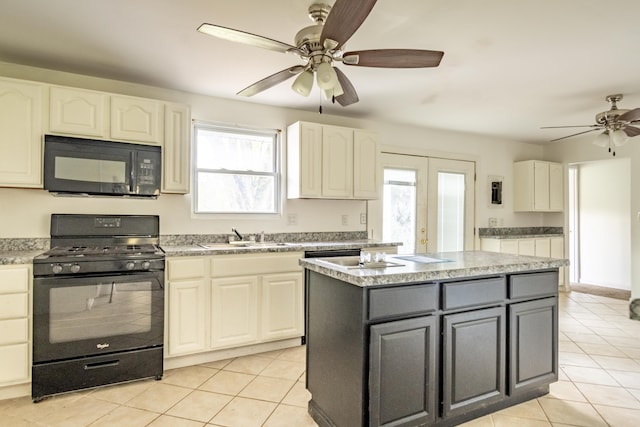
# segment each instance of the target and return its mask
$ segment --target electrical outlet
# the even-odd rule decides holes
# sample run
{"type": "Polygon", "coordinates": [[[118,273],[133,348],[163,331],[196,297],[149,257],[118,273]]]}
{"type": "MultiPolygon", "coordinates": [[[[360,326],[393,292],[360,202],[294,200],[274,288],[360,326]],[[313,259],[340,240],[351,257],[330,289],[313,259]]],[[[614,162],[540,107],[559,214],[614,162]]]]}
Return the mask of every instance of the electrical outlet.
{"type": "Polygon", "coordinates": [[[295,226],[299,223],[298,222],[297,214],[293,213],[287,215],[287,225],[291,226],[295,226]]]}
{"type": "Polygon", "coordinates": [[[366,213],[361,213],[360,216],[360,224],[366,224],[367,222],[367,217],[366,213]]]}
{"type": "Polygon", "coordinates": [[[488,219],[489,225],[489,227],[496,227],[498,224],[498,219],[493,217],[492,217],[488,219]]]}
{"type": "Polygon", "coordinates": [[[342,224],[343,226],[347,226],[349,221],[348,220],[348,215],[344,214],[341,217],[342,224]]]}

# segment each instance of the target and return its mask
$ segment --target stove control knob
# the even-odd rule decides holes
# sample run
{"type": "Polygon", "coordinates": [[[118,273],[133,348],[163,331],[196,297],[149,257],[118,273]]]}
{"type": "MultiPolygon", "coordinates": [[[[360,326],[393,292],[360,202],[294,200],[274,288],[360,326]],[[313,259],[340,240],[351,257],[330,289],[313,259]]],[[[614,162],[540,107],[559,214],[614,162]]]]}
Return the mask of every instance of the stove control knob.
{"type": "Polygon", "coordinates": [[[71,264],[70,270],[72,273],[76,273],[80,271],[80,265],[78,264],[73,264],[72,266],[71,264]]]}
{"type": "Polygon", "coordinates": [[[135,263],[131,261],[130,261],[125,264],[125,268],[128,270],[133,270],[135,267],[135,263]]]}
{"type": "Polygon", "coordinates": [[[142,268],[146,270],[147,268],[148,270],[150,266],[150,262],[148,261],[143,261],[141,267],[142,265],[142,268]]]}
{"type": "Polygon", "coordinates": [[[58,274],[62,272],[63,268],[62,265],[58,264],[56,264],[52,266],[52,270],[54,274],[58,274]]]}

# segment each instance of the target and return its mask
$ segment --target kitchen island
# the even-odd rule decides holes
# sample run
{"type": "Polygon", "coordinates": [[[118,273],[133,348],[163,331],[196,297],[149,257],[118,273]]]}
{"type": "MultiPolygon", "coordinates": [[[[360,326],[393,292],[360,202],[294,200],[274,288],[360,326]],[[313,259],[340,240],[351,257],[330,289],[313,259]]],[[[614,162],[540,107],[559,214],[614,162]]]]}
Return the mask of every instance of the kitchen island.
{"type": "Polygon", "coordinates": [[[452,426],[480,416],[548,393],[549,384],[557,380],[558,324],[557,302],[558,286],[558,268],[568,264],[567,260],[513,255],[477,251],[388,256],[385,262],[359,265],[357,256],[332,259],[303,259],[299,262],[305,269],[307,316],[307,387],[311,394],[308,411],[320,426],[410,426],[419,425],[452,426]]]}

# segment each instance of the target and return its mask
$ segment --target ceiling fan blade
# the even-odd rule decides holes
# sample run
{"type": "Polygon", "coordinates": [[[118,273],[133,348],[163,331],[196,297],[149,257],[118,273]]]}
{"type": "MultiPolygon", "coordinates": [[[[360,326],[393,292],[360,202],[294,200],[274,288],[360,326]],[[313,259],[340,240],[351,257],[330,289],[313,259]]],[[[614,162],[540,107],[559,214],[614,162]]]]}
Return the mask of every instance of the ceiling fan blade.
{"type": "Polygon", "coordinates": [[[546,129],[565,128],[585,127],[599,128],[597,129],[604,128],[604,126],[598,125],[570,125],[568,126],[552,126],[540,127],[540,129],[546,129]]]}
{"type": "Polygon", "coordinates": [[[549,142],[553,142],[565,139],[579,135],[587,133],[592,132],[599,130],[600,129],[591,129],[585,131],[573,134],[559,138],[554,139],[549,141],[549,142]]]}
{"type": "Polygon", "coordinates": [[[321,35],[321,44],[324,45],[325,40],[329,39],[338,43],[337,47],[343,45],[355,32],[361,25],[367,17],[378,0],[336,0],[325,22],[321,35]]]}
{"type": "Polygon", "coordinates": [[[245,88],[236,94],[239,95],[249,97],[268,89],[302,72],[305,67],[300,65],[298,65],[286,69],[269,76],[245,88]]]}
{"type": "Polygon", "coordinates": [[[626,135],[630,137],[634,137],[640,135],[640,128],[635,127],[627,125],[623,130],[626,134],[626,135]]]}
{"type": "Polygon", "coordinates": [[[623,114],[618,117],[618,120],[629,122],[634,122],[632,121],[640,120],[640,108],[636,108],[636,109],[631,110],[623,114]]]}
{"type": "Polygon", "coordinates": [[[275,40],[265,37],[242,31],[206,23],[204,23],[197,28],[199,32],[223,39],[230,41],[236,42],[283,53],[290,51],[298,51],[297,47],[275,40]]]}
{"type": "Polygon", "coordinates": [[[445,52],[414,49],[378,49],[376,50],[368,50],[347,52],[343,54],[343,63],[347,65],[387,68],[413,68],[438,67],[445,52]]]}
{"type": "Polygon", "coordinates": [[[336,67],[333,67],[337,75],[338,81],[343,90],[343,94],[339,96],[335,97],[335,99],[341,106],[345,107],[352,104],[357,103],[359,99],[354,87],[350,81],[342,71],[336,67]]]}

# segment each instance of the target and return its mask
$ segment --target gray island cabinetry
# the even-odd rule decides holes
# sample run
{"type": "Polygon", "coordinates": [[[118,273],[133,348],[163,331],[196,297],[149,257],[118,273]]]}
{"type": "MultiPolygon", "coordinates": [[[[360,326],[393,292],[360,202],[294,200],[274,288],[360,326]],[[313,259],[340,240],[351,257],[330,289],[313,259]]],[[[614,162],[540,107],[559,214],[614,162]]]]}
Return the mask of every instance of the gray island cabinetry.
{"type": "Polygon", "coordinates": [[[388,258],[388,265],[372,264],[359,267],[356,259],[300,259],[305,270],[307,317],[307,387],[311,394],[308,411],[320,426],[453,426],[474,418],[548,393],[550,383],[558,380],[557,345],[558,316],[557,312],[558,268],[567,264],[566,260],[471,251],[388,258]]]}

